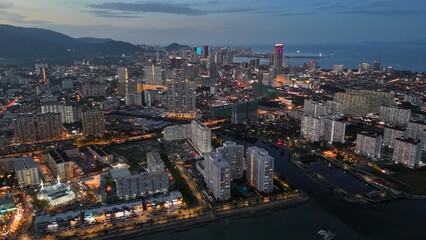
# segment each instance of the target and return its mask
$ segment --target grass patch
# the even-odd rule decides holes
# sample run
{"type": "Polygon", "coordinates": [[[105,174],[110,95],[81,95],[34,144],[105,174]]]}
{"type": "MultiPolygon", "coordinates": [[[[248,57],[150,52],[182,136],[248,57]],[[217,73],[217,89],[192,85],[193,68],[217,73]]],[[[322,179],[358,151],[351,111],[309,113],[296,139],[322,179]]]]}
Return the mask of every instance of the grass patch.
{"type": "Polygon", "coordinates": [[[412,169],[404,167],[400,165],[395,165],[391,166],[386,166],[390,171],[395,172],[390,175],[380,174],[383,178],[388,180],[398,185],[399,188],[403,191],[410,194],[422,195],[426,195],[426,167],[416,169],[412,169]]]}
{"type": "Polygon", "coordinates": [[[124,157],[129,165],[129,171],[139,171],[143,170],[140,165],[146,163],[146,153],[150,151],[156,151],[158,148],[158,142],[150,140],[140,140],[142,141],[131,142],[120,144],[113,144],[108,147],[108,150],[117,155],[124,157]]]}

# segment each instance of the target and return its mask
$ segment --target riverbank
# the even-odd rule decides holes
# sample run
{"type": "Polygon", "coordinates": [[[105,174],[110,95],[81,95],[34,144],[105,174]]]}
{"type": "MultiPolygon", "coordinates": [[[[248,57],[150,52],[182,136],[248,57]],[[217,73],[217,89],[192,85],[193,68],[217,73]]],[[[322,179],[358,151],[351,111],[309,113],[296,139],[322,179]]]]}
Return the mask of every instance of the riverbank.
{"type": "Polygon", "coordinates": [[[189,219],[179,220],[162,224],[155,225],[148,223],[140,224],[135,226],[135,229],[128,231],[125,229],[110,230],[106,235],[97,237],[97,239],[124,239],[135,238],[144,235],[167,231],[182,231],[197,227],[202,226],[211,222],[226,218],[237,217],[237,216],[250,215],[263,211],[272,209],[296,207],[309,200],[309,197],[304,193],[300,193],[299,196],[285,199],[276,200],[268,202],[264,202],[246,207],[231,209],[225,211],[221,210],[211,211],[207,212],[201,216],[194,217],[189,219]]]}

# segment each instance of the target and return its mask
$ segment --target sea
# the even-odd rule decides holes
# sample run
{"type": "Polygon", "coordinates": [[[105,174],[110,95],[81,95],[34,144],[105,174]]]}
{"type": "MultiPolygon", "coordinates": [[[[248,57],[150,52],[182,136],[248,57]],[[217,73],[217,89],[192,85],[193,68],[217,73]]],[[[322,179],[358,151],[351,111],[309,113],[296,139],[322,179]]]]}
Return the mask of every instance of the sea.
{"type": "Polygon", "coordinates": [[[309,196],[309,201],[297,207],[261,212],[251,215],[223,219],[201,226],[187,229],[168,231],[149,235],[145,235],[129,238],[133,239],[156,240],[163,239],[168,240],[191,239],[214,240],[259,240],[268,239],[291,240],[307,240],[324,239],[316,233],[320,230],[329,230],[336,234],[336,240],[362,240],[366,239],[389,240],[422,240],[426,239],[425,217],[426,213],[426,200],[394,200],[380,204],[362,203],[350,203],[343,200],[315,181],[290,163],[291,156],[287,151],[275,148],[259,141],[253,144],[227,136],[222,138],[235,141],[246,146],[256,145],[265,149],[275,158],[275,170],[286,177],[288,182],[303,189],[309,196]]]}
{"type": "MultiPolygon", "coordinates": [[[[409,43],[405,42],[398,43],[382,42],[384,43],[373,42],[349,44],[284,44],[284,56],[308,56],[305,58],[289,59],[290,66],[302,65],[310,60],[310,57],[316,57],[323,56],[315,60],[322,69],[332,69],[334,64],[343,64],[346,68],[357,69],[360,63],[368,63],[373,67],[373,61],[379,60],[382,67],[391,67],[396,70],[406,70],[416,72],[426,72],[426,43],[416,42],[409,43]]],[[[259,52],[262,53],[273,53],[274,44],[270,44],[236,45],[227,45],[233,49],[239,47],[246,48],[251,47],[253,53],[259,52]]],[[[251,58],[244,58],[234,57],[234,62],[249,62],[251,58]]],[[[261,59],[261,64],[268,64],[269,59],[261,59]]]]}

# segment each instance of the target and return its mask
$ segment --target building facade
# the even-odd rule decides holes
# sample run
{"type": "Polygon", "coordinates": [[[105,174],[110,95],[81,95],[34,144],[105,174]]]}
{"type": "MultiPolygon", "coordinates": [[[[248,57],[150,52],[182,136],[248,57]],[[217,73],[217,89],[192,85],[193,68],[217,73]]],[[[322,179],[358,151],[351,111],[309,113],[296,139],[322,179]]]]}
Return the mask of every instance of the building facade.
{"type": "Polygon", "coordinates": [[[16,173],[16,177],[20,188],[23,188],[27,186],[32,186],[39,185],[40,183],[39,173],[37,164],[32,157],[29,156],[25,156],[25,157],[14,159],[13,163],[15,172],[16,173]]]}
{"type": "Polygon", "coordinates": [[[329,143],[336,142],[344,143],[345,141],[345,134],[346,124],[343,122],[330,119],[325,119],[324,136],[324,140],[328,141],[329,143]]]}
{"type": "Polygon", "coordinates": [[[46,113],[42,114],[23,114],[18,116],[12,120],[12,128],[13,126],[15,140],[18,142],[23,142],[46,141],[58,139],[63,138],[63,129],[61,117],[61,114],[57,113],[46,113]]]}
{"type": "Polygon", "coordinates": [[[182,124],[180,125],[175,125],[166,127],[163,131],[164,139],[166,141],[173,141],[191,139],[192,137],[192,130],[191,132],[192,127],[191,124],[182,124]]]}
{"type": "Polygon", "coordinates": [[[309,139],[311,142],[315,142],[319,141],[322,137],[324,122],[324,118],[317,118],[308,116],[304,115],[306,116],[302,116],[301,125],[301,137],[309,139]]]}
{"type": "Polygon", "coordinates": [[[82,112],[82,116],[83,134],[86,136],[90,135],[91,136],[103,135],[105,131],[105,124],[104,115],[103,111],[98,110],[94,109],[90,109],[82,112]]]}
{"type": "Polygon", "coordinates": [[[244,146],[242,145],[237,145],[236,142],[227,141],[223,143],[223,146],[216,148],[216,152],[222,155],[223,158],[230,163],[231,167],[231,178],[234,179],[239,179],[243,177],[245,166],[244,161],[245,163],[244,152],[244,146]]]}
{"type": "Polygon", "coordinates": [[[421,160],[422,150],[422,142],[419,140],[410,139],[402,138],[398,138],[395,140],[394,151],[392,158],[394,162],[400,163],[408,167],[413,168],[417,167],[419,164],[421,160]]]}
{"type": "Polygon", "coordinates": [[[385,127],[384,130],[383,141],[383,145],[386,147],[390,148],[394,148],[395,142],[396,139],[399,138],[406,137],[408,132],[407,131],[405,128],[397,127],[385,127]]]}
{"type": "Polygon", "coordinates": [[[386,123],[389,124],[395,124],[405,126],[407,125],[410,119],[411,115],[411,110],[409,109],[405,109],[394,106],[387,106],[383,105],[381,106],[380,107],[380,119],[386,123]]]}
{"type": "Polygon", "coordinates": [[[230,163],[223,158],[221,154],[213,152],[209,152],[204,154],[205,160],[205,182],[208,188],[214,196],[216,200],[222,201],[227,200],[231,197],[231,188],[230,184],[231,178],[231,167],[230,163]]]}
{"type": "Polygon", "coordinates": [[[210,128],[204,125],[203,123],[198,120],[192,120],[191,125],[191,142],[194,147],[198,152],[202,153],[211,152],[212,148],[211,139],[211,132],[210,128]]]}
{"type": "Polygon", "coordinates": [[[258,102],[256,101],[250,101],[246,102],[237,102],[233,104],[232,109],[232,118],[231,120],[233,124],[240,124],[238,123],[247,124],[253,124],[257,122],[258,120],[258,116],[257,112],[258,108],[258,102]]]}
{"type": "Polygon", "coordinates": [[[357,134],[356,145],[355,152],[361,155],[368,156],[366,157],[373,158],[379,158],[380,156],[381,149],[382,143],[382,137],[381,135],[373,134],[365,132],[362,132],[357,134]]]}
{"type": "Polygon", "coordinates": [[[262,148],[254,147],[248,147],[246,153],[247,163],[246,178],[258,191],[262,192],[269,193],[273,191],[273,184],[274,162],[274,158],[270,156],[268,152],[262,148]]]}

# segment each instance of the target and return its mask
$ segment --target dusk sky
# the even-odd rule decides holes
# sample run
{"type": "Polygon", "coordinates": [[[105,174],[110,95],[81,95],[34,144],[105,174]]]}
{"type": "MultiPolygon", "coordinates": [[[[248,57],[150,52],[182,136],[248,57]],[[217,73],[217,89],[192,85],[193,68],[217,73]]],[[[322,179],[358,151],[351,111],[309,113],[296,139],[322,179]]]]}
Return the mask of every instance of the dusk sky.
{"type": "Polygon", "coordinates": [[[426,40],[425,24],[426,20],[426,0],[313,0],[176,0],[144,1],[66,0],[0,0],[0,23],[19,26],[45,28],[61,32],[74,37],[106,37],[133,43],[166,44],[173,42],[192,44],[199,43],[222,44],[259,44],[275,42],[306,43],[340,43],[370,41],[426,40]]]}

